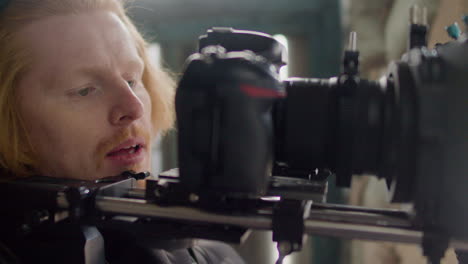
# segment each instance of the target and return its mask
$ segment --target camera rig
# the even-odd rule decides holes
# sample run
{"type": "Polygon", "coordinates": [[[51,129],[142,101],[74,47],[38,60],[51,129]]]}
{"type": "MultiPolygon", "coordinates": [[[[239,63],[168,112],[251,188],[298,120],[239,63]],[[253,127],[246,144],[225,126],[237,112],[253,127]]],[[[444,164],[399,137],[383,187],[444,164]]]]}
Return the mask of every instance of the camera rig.
{"type": "Polygon", "coordinates": [[[283,47],[267,34],[223,28],[213,28],[200,38],[200,51],[190,57],[176,96],[179,140],[179,170],[166,171],[155,178],[148,178],[148,173],[126,172],[119,176],[91,182],[37,177],[0,183],[0,206],[7,214],[0,220],[2,236],[13,245],[25,240],[51,239],[40,246],[26,247],[32,257],[47,254],[51,241],[63,241],[64,228],[77,227],[79,250],[59,253],[80,263],[105,263],[101,229],[117,230],[145,240],[148,245],[159,248],[176,247],[188,238],[204,238],[240,243],[250,229],[273,230],[273,241],[278,242],[279,264],[287,254],[301,249],[304,234],[421,244],[430,263],[438,263],[449,246],[461,251],[468,251],[468,206],[467,199],[468,189],[466,157],[468,152],[468,105],[465,100],[468,96],[468,44],[466,33],[453,35],[457,40],[436,47],[432,51],[426,48],[426,26],[413,23],[410,28],[409,50],[401,60],[390,65],[388,74],[377,82],[359,78],[359,54],[355,44],[356,36],[352,33],[349,50],[345,50],[342,75],[328,79],[297,79],[279,80],[278,69],[286,63],[283,47]],[[335,173],[338,186],[349,186],[351,174],[370,173],[386,179],[390,186],[394,202],[413,202],[414,210],[375,209],[326,203],[327,178],[335,173]],[[135,186],[138,180],[146,183],[144,188],[135,186]]]}

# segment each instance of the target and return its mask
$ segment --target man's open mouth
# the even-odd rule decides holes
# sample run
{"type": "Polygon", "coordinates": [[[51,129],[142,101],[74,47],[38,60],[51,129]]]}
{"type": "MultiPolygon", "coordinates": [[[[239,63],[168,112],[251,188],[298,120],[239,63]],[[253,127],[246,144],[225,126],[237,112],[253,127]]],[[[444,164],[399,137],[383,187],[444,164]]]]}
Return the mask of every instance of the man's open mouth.
{"type": "Polygon", "coordinates": [[[112,151],[107,154],[107,156],[111,157],[115,156],[130,155],[138,152],[142,147],[143,146],[139,144],[135,144],[135,145],[130,146],[116,150],[117,151],[112,151]]]}
{"type": "Polygon", "coordinates": [[[134,166],[143,162],[148,154],[145,140],[141,138],[135,137],[126,140],[117,145],[112,149],[105,155],[105,160],[109,162],[114,167],[122,168],[130,166],[134,166]]]}

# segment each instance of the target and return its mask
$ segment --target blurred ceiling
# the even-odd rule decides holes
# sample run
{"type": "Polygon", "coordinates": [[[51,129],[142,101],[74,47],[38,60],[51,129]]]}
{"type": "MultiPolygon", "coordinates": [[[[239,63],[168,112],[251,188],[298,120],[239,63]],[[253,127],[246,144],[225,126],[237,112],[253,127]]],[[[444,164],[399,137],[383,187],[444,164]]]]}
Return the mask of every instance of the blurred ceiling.
{"type": "Polygon", "coordinates": [[[274,34],[273,30],[286,31],[298,31],[309,23],[313,23],[319,17],[323,17],[329,9],[337,9],[337,0],[211,0],[133,0],[129,8],[129,13],[136,23],[145,32],[156,36],[160,40],[174,40],[183,38],[182,32],[186,33],[186,37],[191,38],[195,35],[202,33],[211,26],[228,26],[246,29],[259,30],[274,34]]]}
{"type": "Polygon", "coordinates": [[[294,46],[295,56],[299,64],[293,72],[302,76],[326,77],[338,73],[341,54],[341,4],[342,0],[122,0],[129,2],[128,13],[147,39],[159,43],[164,51],[164,60],[169,67],[176,72],[182,69],[183,64],[187,56],[196,50],[198,37],[203,34],[211,27],[231,27],[239,29],[259,31],[271,34],[283,34],[294,40],[294,46]]]}
{"type": "Polygon", "coordinates": [[[187,19],[209,16],[224,16],[241,15],[245,16],[256,15],[281,15],[302,14],[315,11],[319,9],[328,2],[334,2],[325,0],[238,0],[234,1],[228,0],[135,0],[132,5],[134,14],[142,19],[154,21],[161,21],[187,19]]]}

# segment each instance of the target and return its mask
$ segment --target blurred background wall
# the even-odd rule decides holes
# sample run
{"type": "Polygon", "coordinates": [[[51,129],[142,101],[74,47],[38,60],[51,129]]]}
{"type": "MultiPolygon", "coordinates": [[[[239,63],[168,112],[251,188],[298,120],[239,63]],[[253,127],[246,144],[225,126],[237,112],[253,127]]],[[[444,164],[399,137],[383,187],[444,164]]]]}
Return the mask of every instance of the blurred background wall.
{"type": "MultiPolygon", "coordinates": [[[[406,49],[409,6],[416,3],[427,7],[431,26],[430,45],[449,40],[443,30],[444,26],[458,20],[463,12],[468,13],[468,0],[272,0],[133,0],[129,6],[130,14],[147,39],[156,44],[152,48],[155,60],[175,74],[176,79],[182,74],[185,59],[197,50],[197,39],[210,27],[221,26],[260,31],[273,35],[280,34],[287,40],[289,55],[288,75],[306,77],[328,77],[336,75],[340,72],[340,63],[343,47],[349,31],[358,31],[358,47],[361,53],[361,72],[363,76],[375,79],[383,74],[389,61],[399,58],[406,49]]],[[[328,264],[349,263],[415,263],[411,256],[421,257],[418,247],[413,247],[407,250],[408,258],[398,252],[400,246],[386,243],[367,243],[346,241],[323,237],[310,237],[302,253],[295,253],[283,263],[324,263],[328,264]]],[[[347,202],[352,204],[379,207],[387,207],[385,185],[372,177],[354,177],[352,189],[344,192],[332,187],[329,192],[328,202],[347,202]]],[[[254,232],[247,242],[237,247],[248,263],[273,263],[276,258],[275,246],[271,241],[271,232],[254,232]]],[[[165,136],[155,147],[154,173],[177,166],[176,139],[176,130],[165,136]]]]}

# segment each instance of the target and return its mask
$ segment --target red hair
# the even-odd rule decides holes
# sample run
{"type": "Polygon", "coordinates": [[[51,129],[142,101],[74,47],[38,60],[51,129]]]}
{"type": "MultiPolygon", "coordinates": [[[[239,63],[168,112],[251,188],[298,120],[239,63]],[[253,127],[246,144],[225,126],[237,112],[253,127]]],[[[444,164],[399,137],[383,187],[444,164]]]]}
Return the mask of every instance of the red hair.
{"type": "Polygon", "coordinates": [[[116,14],[128,29],[136,44],[139,55],[144,62],[145,66],[142,80],[150,96],[152,104],[152,116],[153,131],[164,132],[171,128],[175,117],[173,108],[174,82],[167,72],[162,69],[151,64],[147,53],[147,43],[140,34],[127,15],[121,1],[117,0],[12,0],[4,10],[0,11],[0,167],[9,171],[15,175],[29,175],[36,166],[37,160],[34,156],[20,117],[16,108],[17,104],[15,93],[15,87],[22,74],[26,71],[30,63],[22,47],[25,43],[20,43],[15,34],[19,30],[27,25],[50,16],[72,14],[100,10],[110,11],[116,14]]]}

